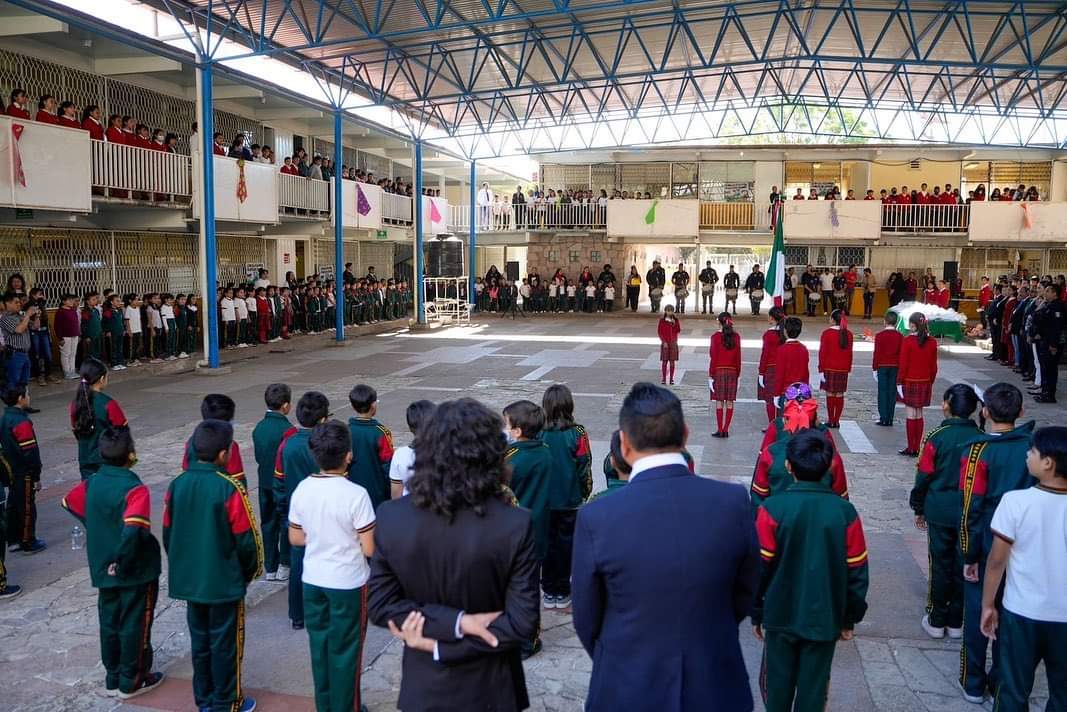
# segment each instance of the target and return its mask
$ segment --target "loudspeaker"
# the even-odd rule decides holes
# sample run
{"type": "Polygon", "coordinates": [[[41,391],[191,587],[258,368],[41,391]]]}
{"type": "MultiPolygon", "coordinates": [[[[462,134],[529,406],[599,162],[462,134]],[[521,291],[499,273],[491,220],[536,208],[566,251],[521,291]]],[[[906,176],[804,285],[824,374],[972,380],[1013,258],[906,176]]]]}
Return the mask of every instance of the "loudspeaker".
{"type": "Polygon", "coordinates": [[[959,268],[959,263],[956,261],[947,261],[943,263],[943,279],[950,284],[957,279],[959,268]]]}
{"type": "Polygon", "coordinates": [[[512,282],[515,282],[519,280],[519,261],[507,261],[505,270],[507,279],[512,282]]]}
{"type": "Polygon", "coordinates": [[[426,243],[426,275],[430,277],[458,277],[464,275],[463,264],[463,242],[457,239],[448,239],[444,240],[431,240],[426,243]]]}

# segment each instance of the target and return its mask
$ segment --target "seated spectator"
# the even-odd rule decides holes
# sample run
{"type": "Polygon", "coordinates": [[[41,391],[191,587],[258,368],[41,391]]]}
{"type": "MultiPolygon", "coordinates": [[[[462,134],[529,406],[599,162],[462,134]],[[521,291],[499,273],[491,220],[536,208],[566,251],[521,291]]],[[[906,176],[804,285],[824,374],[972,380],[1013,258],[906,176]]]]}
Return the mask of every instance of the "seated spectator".
{"type": "Polygon", "coordinates": [[[233,140],[227,154],[230,158],[250,160],[251,158],[251,151],[246,148],[245,143],[245,138],[243,134],[238,134],[233,140]]]}
{"type": "Polygon", "coordinates": [[[42,95],[39,100],[37,113],[34,119],[38,122],[58,125],[59,122],[56,113],[58,104],[55,98],[50,95],[42,95]]]}
{"type": "Polygon", "coordinates": [[[77,118],[76,108],[73,102],[69,101],[64,101],[59,107],[58,124],[68,128],[81,129],[82,125],[77,118]]]}
{"type": "Polygon", "coordinates": [[[226,156],[227,154],[223,141],[223,134],[216,132],[213,136],[213,155],[226,156]]]}
{"type": "Polygon", "coordinates": [[[100,109],[97,105],[90,105],[85,108],[83,113],[81,125],[83,129],[89,132],[92,140],[102,141],[105,140],[105,128],[101,122],[102,116],[100,109]]]}
{"type": "Polygon", "coordinates": [[[11,92],[10,101],[6,109],[6,114],[12,117],[26,120],[30,120],[31,118],[28,108],[28,96],[24,89],[16,88],[11,92]]]}

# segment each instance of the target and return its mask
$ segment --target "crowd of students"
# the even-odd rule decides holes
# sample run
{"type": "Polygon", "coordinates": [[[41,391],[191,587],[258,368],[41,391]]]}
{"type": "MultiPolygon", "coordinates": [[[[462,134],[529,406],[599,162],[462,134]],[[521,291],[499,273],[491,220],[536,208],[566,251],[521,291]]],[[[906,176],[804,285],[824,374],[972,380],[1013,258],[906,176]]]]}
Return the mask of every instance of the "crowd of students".
{"type": "Polygon", "coordinates": [[[909,189],[907,185],[902,185],[899,190],[895,187],[880,190],[877,195],[873,189],[868,189],[862,198],[857,198],[854,189],[849,189],[843,196],[839,187],[835,185],[820,194],[816,188],[810,188],[806,196],[802,188],[797,188],[791,198],[779,193],[777,186],[773,186],[770,200],[772,204],[784,199],[801,200],[878,200],[887,205],[960,205],[984,201],[1023,201],[1034,202],[1042,200],[1038,187],[1020,184],[1015,188],[1006,185],[1003,189],[995,188],[987,195],[985,184],[980,184],[973,190],[968,190],[966,196],[961,195],[959,188],[953,188],[950,182],[943,187],[934,184],[932,190],[928,189],[928,184],[924,182],[916,189],[909,189]]]}

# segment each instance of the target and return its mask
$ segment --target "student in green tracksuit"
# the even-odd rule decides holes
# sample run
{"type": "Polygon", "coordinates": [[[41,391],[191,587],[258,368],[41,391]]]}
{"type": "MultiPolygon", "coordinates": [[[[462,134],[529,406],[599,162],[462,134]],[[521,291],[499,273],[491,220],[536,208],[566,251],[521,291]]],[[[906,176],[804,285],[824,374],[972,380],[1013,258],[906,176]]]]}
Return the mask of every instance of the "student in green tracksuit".
{"type": "Polygon", "coordinates": [[[991,523],[995,511],[1003,495],[1011,491],[1029,488],[1035,482],[1025,464],[1035,421],[1016,426],[1016,422],[1022,415],[1022,393],[1014,385],[998,382],[984,391],[982,414],[990,424],[990,433],[980,435],[963,448],[959,480],[962,493],[962,509],[960,518],[959,541],[964,567],[964,626],[961,654],[960,680],[966,700],[978,703],[995,690],[997,682],[997,667],[1000,659],[999,642],[993,642],[992,661],[988,674],[985,666],[988,640],[980,628],[982,588],[987,558],[992,548],[993,538],[991,523]]]}
{"type": "Polygon", "coordinates": [[[84,356],[98,359],[104,358],[103,343],[103,331],[100,311],[97,307],[100,297],[96,291],[85,294],[83,307],[81,311],[81,334],[85,348],[84,356]]]}
{"type": "MultiPolygon", "coordinates": [[[[591,501],[616,491],[628,483],[631,468],[622,456],[621,449],[620,431],[616,430],[612,435],[609,452],[605,457],[603,463],[603,470],[606,481],[606,488],[592,495],[588,500],[591,501]]],[[[695,473],[695,462],[688,450],[683,449],[681,453],[690,471],[695,473]]]]}
{"type": "MultiPolygon", "coordinates": [[[[527,399],[510,404],[503,410],[504,426],[510,442],[504,458],[511,470],[509,485],[519,505],[531,512],[532,524],[538,559],[543,562],[547,556],[553,461],[549,447],[539,439],[544,423],[544,413],[541,407],[527,399]]],[[[542,643],[539,633],[532,643],[522,643],[523,658],[529,658],[541,650],[542,643]]]]}
{"type": "Polygon", "coordinates": [[[257,466],[261,529],[264,551],[265,581],[288,582],[290,562],[290,549],[286,528],[285,515],[280,505],[280,498],[274,487],[275,477],[275,466],[280,445],[289,436],[296,432],[287,417],[291,407],[291,389],[287,384],[274,383],[266,388],[264,396],[267,412],[253,430],[252,438],[257,466]]]}
{"type": "Polygon", "coordinates": [[[910,494],[909,503],[916,516],[916,527],[927,532],[929,561],[929,569],[926,613],[920,623],[924,631],[934,639],[944,638],[947,627],[949,636],[954,639],[962,638],[963,614],[963,591],[962,564],[957,547],[960,510],[959,482],[961,453],[964,445],[983,434],[971,417],[979,404],[974,388],[965,384],[955,384],[945,392],[941,409],[946,417],[939,426],[928,433],[921,446],[914,487],[910,494]]]}
{"type": "Polygon", "coordinates": [[[102,361],[95,358],[88,358],[83,361],[79,370],[80,382],[70,407],[71,428],[77,441],[79,467],[82,480],[86,479],[98,470],[102,463],[98,443],[100,433],[107,427],[128,427],[127,418],[118,403],[104,392],[108,384],[108,368],[102,361]]]}
{"type": "Polygon", "coordinates": [[[547,424],[540,439],[549,446],[553,462],[551,480],[549,538],[548,551],[542,566],[541,577],[545,608],[566,608],[570,607],[572,542],[578,508],[592,492],[591,449],[585,429],[573,420],[574,405],[572,394],[565,385],[555,384],[546,389],[542,402],[547,424]]]}
{"type": "Polygon", "coordinates": [[[389,476],[389,468],[394,452],[391,430],[375,419],[377,403],[377,393],[372,387],[359,383],[350,391],[349,399],[356,416],[348,420],[352,443],[353,460],[349,467],[348,478],[366,489],[376,510],[381,503],[390,499],[391,490],[389,476]]]}
{"type": "Polygon", "coordinates": [[[39,446],[32,422],[27,411],[30,401],[26,385],[11,385],[6,387],[1,395],[6,408],[0,422],[0,448],[10,479],[10,496],[7,502],[6,519],[0,519],[0,526],[6,527],[6,541],[25,554],[35,554],[45,549],[47,545],[36,537],[37,510],[36,495],[40,488],[42,465],[39,446]]]}
{"type": "Polygon", "coordinates": [[[105,689],[109,697],[116,694],[124,700],[137,696],[155,687],[164,677],[162,673],[152,671],[153,653],[151,630],[158,594],[161,559],[159,544],[151,532],[150,516],[151,512],[150,491],[130,468],[137,460],[129,428],[107,428],[100,436],[100,450],[104,463],[93,477],[76,485],[62,501],[62,506],[83,523],[86,532],[88,561],[92,586],[97,589],[101,655],[106,674],[105,689]]]}
{"type": "MultiPolygon", "coordinates": [[[[296,419],[301,428],[282,440],[277,450],[274,472],[274,489],[282,518],[287,520],[289,503],[293,493],[301,481],[319,469],[310,451],[308,443],[312,428],[326,420],[329,414],[329,401],[324,394],[311,390],[300,397],[296,407],[296,419]]],[[[304,625],[304,610],[301,581],[304,551],[303,546],[290,546],[290,566],[288,592],[288,613],[293,629],[302,629],[304,625]]]]}
{"type": "Polygon", "coordinates": [[[755,522],[764,569],[752,617],[755,636],[765,643],[761,685],[767,712],[821,712],[825,711],[832,663],[837,640],[852,640],[854,626],[862,620],[867,609],[868,555],[862,524],[854,506],[820,482],[830,466],[834,449],[819,432],[802,431],[790,440],[787,449],[787,464],[797,483],[762,503],[755,522]]]}
{"type": "Polygon", "coordinates": [[[305,618],[309,639],[316,708],[317,712],[364,712],[359,684],[366,627],[369,568],[368,559],[374,552],[375,513],[366,490],[346,478],[347,466],[352,457],[348,430],[342,422],[334,420],[318,425],[310,435],[309,446],[319,466],[319,471],[302,481],[293,494],[290,504],[288,535],[293,546],[305,547],[303,575],[305,618]]]}
{"type": "Polygon", "coordinates": [[[165,495],[163,522],[163,543],[168,554],[169,594],[172,598],[186,601],[193,667],[193,692],[198,709],[227,710],[249,712],[256,707],[255,699],[244,696],[241,684],[241,670],[245,633],[245,596],[248,584],[262,574],[262,544],[244,488],[224,471],[233,439],[233,426],[226,421],[205,420],[198,424],[192,438],[194,462],[170,484],[165,495]]]}
{"type": "Polygon", "coordinates": [[[118,294],[112,294],[108,299],[102,314],[102,329],[108,348],[110,359],[110,364],[113,369],[121,370],[125,368],[124,347],[125,334],[124,305],[118,294]]]}

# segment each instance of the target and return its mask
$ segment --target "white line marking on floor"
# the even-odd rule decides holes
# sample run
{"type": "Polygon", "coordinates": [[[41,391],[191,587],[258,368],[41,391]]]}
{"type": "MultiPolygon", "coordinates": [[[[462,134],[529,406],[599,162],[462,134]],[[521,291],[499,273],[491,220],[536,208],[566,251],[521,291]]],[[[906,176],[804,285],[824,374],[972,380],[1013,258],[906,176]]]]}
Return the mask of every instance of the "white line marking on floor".
{"type": "Polygon", "coordinates": [[[602,357],[601,360],[622,361],[639,362],[643,362],[647,360],[646,358],[630,357],[602,357]]]}
{"type": "Polygon", "coordinates": [[[431,362],[425,362],[421,363],[418,363],[390,374],[392,376],[406,376],[417,372],[433,365],[431,362]]]}
{"type": "Polygon", "coordinates": [[[857,422],[853,420],[843,420],[840,424],[839,432],[850,452],[854,454],[877,454],[877,451],[862,430],[857,422]]]}
{"type": "Polygon", "coordinates": [[[521,380],[528,381],[538,380],[556,367],[553,365],[546,366],[541,366],[521,377],[521,380]]]}
{"type": "Polygon", "coordinates": [[[460,392],[467,389],[452,387],[443,387],[421,386],[415,385],[413,386],[399,386],[398,389],[401,390],[427,391],[450,392],[460,392]]]}

